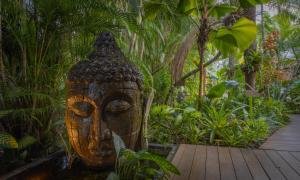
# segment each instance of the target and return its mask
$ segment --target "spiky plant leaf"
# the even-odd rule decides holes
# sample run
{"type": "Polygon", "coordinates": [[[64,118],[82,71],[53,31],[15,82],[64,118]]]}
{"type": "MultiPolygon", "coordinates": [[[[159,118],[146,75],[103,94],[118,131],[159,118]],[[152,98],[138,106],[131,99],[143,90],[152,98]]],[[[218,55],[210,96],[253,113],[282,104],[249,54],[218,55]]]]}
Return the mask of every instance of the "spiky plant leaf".
{"type": "Polygon", "coordinates": [[[18,148],[18,144],[15,138],[11,135],[7,133],[0,133],[0,147],[12,149],[16,149],[18,148]]]}
{"type": "Polygon", "coordinates": [[[177,175],[180,175],[180,173],[178,169],[170,162],[164,158],[158,155],[145,151],[140,151],[139,153],[138,151],[139,159],[144,160],[146,160],[154,162],[165,172],[171,172],[177,175]]]}

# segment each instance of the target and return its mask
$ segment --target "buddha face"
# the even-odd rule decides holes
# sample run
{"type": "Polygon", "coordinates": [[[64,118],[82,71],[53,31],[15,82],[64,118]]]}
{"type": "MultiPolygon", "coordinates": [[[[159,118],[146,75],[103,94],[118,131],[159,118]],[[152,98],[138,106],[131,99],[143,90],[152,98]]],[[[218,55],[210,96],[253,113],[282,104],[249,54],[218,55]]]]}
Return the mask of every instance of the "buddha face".
{"type": "Polygon", "coordinates": [[[68,89],[66,119],[67,128],[70,141],[74,149],[86,165],[93,167],[103,167],[113,165],[116,157],[112,138],[112,131],[119,135],[123,140],[127,148],[134,149],[140,132],[142,117],[141,93],[136,82],[127,81],[121,82],[105,82],[101,83],[93,82],[76,82],[68,81],[67,83],[68,89]]]}

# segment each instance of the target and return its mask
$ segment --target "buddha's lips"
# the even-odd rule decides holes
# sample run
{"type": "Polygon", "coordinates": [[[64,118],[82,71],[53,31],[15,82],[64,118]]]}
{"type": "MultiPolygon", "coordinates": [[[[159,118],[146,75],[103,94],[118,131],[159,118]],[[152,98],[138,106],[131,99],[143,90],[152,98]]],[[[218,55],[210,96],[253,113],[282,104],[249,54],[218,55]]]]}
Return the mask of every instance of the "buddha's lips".
{"type": "Polygon", "coordinates": [[[104,142],[102,140],[101,144],[97,144],[91,145],[88,149],[91,155],[103,157],[112,155],[113,153],[113,148],[111,143],[109,142],[111,141],[106,142],[108,141],[104,142]]]}
{"type": "Polygon", "coordinates": [[[95,149],[91,149],[90,151],[91,155],[99,156],[102,157],[109,156],[113,155],[113,150],[112,149],[100,150],[95,149]]]}

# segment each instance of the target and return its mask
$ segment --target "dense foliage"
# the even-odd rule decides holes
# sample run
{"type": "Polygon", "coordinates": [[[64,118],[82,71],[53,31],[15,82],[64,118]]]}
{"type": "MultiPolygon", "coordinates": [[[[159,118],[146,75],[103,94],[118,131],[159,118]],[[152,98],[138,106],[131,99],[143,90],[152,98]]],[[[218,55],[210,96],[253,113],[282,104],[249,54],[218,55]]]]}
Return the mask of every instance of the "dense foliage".
{"type": "MultiPolygon", "coordinates": [[[[198,0],[141,0],[117,1],[105,0],[101,1],[87,0],[1,0],[0,23],[0,166],[5,164],[5,168],[1,168],[0,173],[38,157],[43,156],[62,148],[66,148],[69,155],[73,155],[68,142],[64,125],[65,93],[65,81],[68,70],[74,63],[86,58],[98,33],[105,31],[113,32],[121,49],[130,60],[137,65],[144,76],[144,99],[154,100],[145,111],[150,110],[147,136],[150,142],[167,144],[172,143],[212,144],[236,146],[255,146],[288,121],[287,113],[300,113],[300,18],[300,6],[298,0],[236,0],[232,1],[198,0]],[[256,23],[250,20],[247,12],[258,3],[267,3],[257,17],[261,17],[256,23]]],[[[145,152],[124,151],[124,158],[132,158],[136,164],[144,161],[143,157],[151,157],[145,152]]],[[[151,169],[151,173],[160,173],[158,171],[151,169]]]]}
{"type": "MultiPolygon", "coordinates": [[[[161,105],[153,106],[151,111],[150,118],[149,138],[153,141],[159,143],[181,143],[204,144],[216,144],[236,146],[253,146],[258,144],[264,140],[273,131],[279,127],[283,126],[287,121],[287,110],[283,102],[269,98],[261,97],[243,96],[244,92],[237,92],[237,86],[236,89],[230,90],[221,94],[219,98],[208,98],[204,101],[202,110],[200,111],[196,110],[190,102],[182,102],[175,107],[171,107],[166,105],[161,105]]],[[[210,89],[215,91],[215,95],[222,91],[221,83],[210,89]]],[[[213,92],[210,91],[208,95],[212,96],[213,92]]]]}

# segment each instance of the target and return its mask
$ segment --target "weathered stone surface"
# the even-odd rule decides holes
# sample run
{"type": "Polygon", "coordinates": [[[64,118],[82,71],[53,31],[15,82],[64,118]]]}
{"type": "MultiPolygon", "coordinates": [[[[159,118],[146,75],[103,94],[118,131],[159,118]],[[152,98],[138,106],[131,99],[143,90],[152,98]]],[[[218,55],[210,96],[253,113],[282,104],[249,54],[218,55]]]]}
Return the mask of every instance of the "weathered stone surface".
{"type": "Polygon", "coordinates": [[[96,40],[95,45],[95,50],[89,55],[89,59],[84,61],[79,62],[72,67],[68,75],[67,87],[68,91],[67,96],[66,124],[70,141],[73,147],[76,152],[86,165],[93,167],[104,167],[113,165],[116,157],[112,140],[112,131],[119,135],[124,141],[128,148],[135,149],[140,142],[142,118],[142,86],[143,80],[142,76],[136,68],[125,57],[117,46],[114,38],[111,33],[101,33],[96,40]]]}

